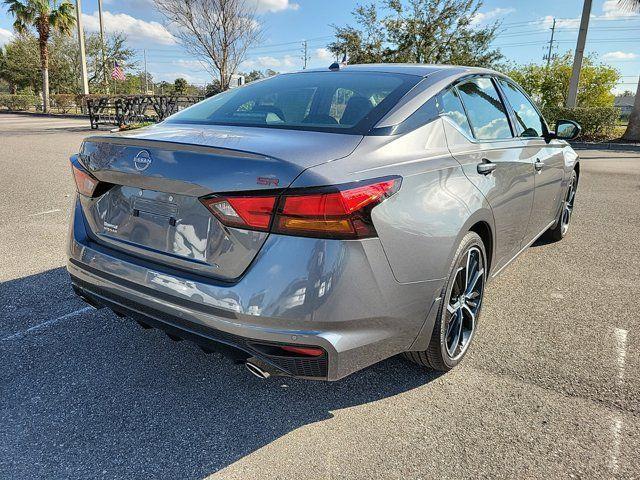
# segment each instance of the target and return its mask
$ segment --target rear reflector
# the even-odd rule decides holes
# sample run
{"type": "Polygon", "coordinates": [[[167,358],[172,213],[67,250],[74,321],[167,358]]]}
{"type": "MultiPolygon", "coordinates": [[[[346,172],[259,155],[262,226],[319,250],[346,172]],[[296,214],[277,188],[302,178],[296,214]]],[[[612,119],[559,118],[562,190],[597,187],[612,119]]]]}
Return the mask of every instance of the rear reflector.
{"type": "Polygon", "coordinates": [[[324,354],[324,351],[320,348],[307,347],[285,346],[280,346],[281,349],[288,352],[306,356],[320,356],[324,354]]]}
{"type": "Polygon", "coordinates": [[[200,200],[224,225],[252,230],[269,231],[281,234],[312,237],[349,239],[373,237],[377,235],[371,217],[371,210],[385,199],[397,192],[401,183],[401,177],[388,177],[386,178],[335,186],[298,189],[265,195],[234,195],[206,197],[200,200]]]}
{"type": "Polygon", "coordinates": [[[99,183],[100,182],[85,170],[73,163],[72,164],[72,170],[75,182],[77,187],[77,191],[81,194],[90,197],[92,197],[99,183]]]}

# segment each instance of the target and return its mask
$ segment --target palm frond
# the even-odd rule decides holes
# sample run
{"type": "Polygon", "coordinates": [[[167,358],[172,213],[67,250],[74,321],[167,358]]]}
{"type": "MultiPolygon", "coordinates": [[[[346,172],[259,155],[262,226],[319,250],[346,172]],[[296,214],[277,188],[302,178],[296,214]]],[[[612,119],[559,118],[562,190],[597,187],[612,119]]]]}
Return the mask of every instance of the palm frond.
{"type": "Polygon", "coordinates": [[[618,2],[620,6],[621,6],[623,10],[640,12],[640,0],[619,0],[618,2]]]}
{"type": "Polygon", "coordinates": [[[61,4],[49,14],[49,22],[52,27],[53,28],[63,34],[68,35],[71,33],[76,21],[75,14],[75,7],[70,3],[65,1],[61,4]]]}
{"type": "Polygon", "coordinates": [[[17,0],[4,0],[4,4],[8,7],[8,11],[14,18],[14,29],[19,33],[25,33],[29,26],[33,24],[37,16],[37,13],[30,1],[24,2],[17,0]]]}

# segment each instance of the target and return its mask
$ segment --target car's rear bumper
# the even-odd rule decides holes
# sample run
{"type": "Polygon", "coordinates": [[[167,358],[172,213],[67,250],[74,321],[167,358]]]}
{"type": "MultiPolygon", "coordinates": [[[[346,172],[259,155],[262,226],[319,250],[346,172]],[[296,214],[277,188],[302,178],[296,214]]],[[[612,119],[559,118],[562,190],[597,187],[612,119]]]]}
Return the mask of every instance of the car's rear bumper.
{"type": "Polygon", "coordinates": [[[335,380],[390,356],[409,349],[421,330],[429,329],[427,314],[442,285],[442,281],[399,284],[394,278],[379,240],[353,241],[327,240],[271,235],[253,263],[240,279],[233,283],[227,283],[145,261],[97,243],[88,238],[82,210],[76,206],[70,234],[68,269],[77,292],[91,301],[173,333],[202,343],[217,342],[235,347],[290,375],[330,380],[335,380]],[[321,347],[327,353],[321,357],[295,358],[278,358],[264,353],[264,344],[283,344],[321,347]]]}

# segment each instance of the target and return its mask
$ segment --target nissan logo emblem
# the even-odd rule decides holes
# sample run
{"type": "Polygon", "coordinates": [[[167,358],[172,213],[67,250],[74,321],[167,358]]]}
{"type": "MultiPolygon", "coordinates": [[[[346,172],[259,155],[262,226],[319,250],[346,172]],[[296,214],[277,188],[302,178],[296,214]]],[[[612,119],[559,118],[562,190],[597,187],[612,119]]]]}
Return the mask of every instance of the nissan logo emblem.
{"type": "Polygon", "coordinates": [[[133,161],[135,168],[139,171],[143,171],[147,169],[150,165],[152,163],[152,159],[149,152],[145,150],[141,150],[134,158],[133,161]]]}

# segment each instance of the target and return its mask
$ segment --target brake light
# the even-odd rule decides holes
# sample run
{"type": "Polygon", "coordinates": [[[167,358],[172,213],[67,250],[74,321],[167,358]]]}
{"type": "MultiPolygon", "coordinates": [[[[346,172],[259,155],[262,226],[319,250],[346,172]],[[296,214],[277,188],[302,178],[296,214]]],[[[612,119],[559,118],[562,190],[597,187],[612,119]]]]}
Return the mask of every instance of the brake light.
{"type": "Polygon", "coordinates": [[[371,219],[371,210],[385,199],[397,192],[401,183],[401,177],[387,178],[336,186],[306,188],[265,195],[240,195],[218,196],[201,199],[202,203],[225,225],[239,228],[272,232],[281,234],[325,238],[351,239],[372,237],[377,235],[371,219]]]}
{"type": "Polygon", "coordinates": [[[100,182],[85,170],[78,166],[74,163],[72,163],[72,170],[75,182],[77,187],[77,191],[81,194],[90,197],[92,197],[99,183],[100,182]]]}
{"type": "Polygon", "coordinates": [[[400,178],[396,177],[379,181],[375,181],[362,185],[358,183],[343,186],[285,192],[280,200],[273,228],[274,232],[278,233],[307,236],[317,236],[333,238],[365,238],[377,235],[371,219],[371,210],[377,205],[397,191],[400,185],[400,178]]]}

